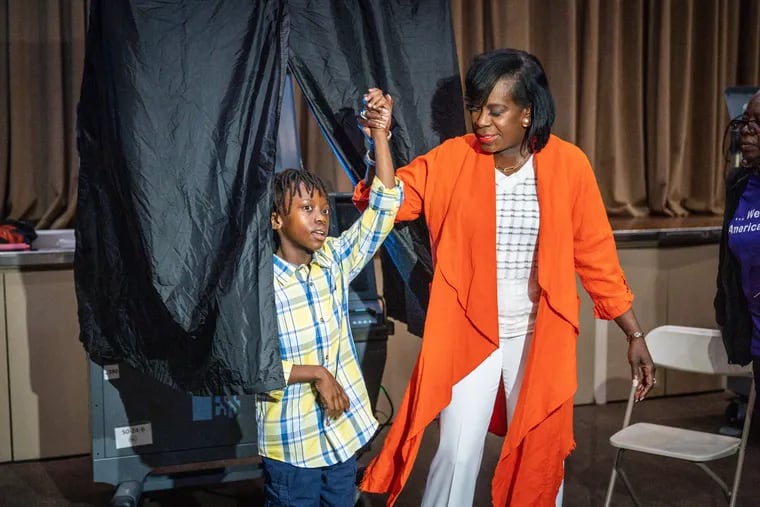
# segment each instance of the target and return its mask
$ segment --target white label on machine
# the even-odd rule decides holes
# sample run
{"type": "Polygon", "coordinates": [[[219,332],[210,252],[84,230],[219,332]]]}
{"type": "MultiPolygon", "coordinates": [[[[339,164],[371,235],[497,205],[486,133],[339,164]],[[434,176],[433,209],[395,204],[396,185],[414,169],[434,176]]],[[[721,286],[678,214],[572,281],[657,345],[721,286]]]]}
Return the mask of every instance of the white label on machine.
{"type": "Polygon", "coordinates": [[[103,370],[104,380],[114,380],[120,378],[120,372],[118,363],[111,365],[104,365],[103,370]]]}
{"type": "Polygon", "coordinates": [[[114,429],[115,433],[115,445],[116,449],[134,447],[153,444],[151,423],[145,423],[131,426],[118,427],[114,429]]]}

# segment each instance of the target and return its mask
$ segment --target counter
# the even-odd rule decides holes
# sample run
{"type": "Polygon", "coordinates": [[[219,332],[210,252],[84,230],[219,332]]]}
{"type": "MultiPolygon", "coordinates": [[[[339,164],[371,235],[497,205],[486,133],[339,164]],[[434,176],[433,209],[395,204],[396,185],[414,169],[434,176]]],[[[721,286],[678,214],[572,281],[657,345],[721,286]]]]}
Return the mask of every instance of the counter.
{"type": "Polygon", "coordinates": [[[69,249],[44,249],[14,252],[0,252],[0,269],[24,267],[29,268],[48,266],[54,266],[64,268],[72,268],[74,259],[74,248],[69,249]]]}
{"type": "Polygon", "coordinates": [[[684,217],[680,218],[666,217],[614,218],[610,220],[618,247],[625,248],[647,246],[684,246],[704,244],[717,244],[720,240],[722,225],[722,217],[716,216],[707,216],[703,217],[684,217]]]}
{"type": "Polygon", "coordinates": [[[0,268],[5,268],[53,266],[64,268],[73,268],[75,248],[75,237],[73,229],[62,229],[60,230],[43,230],[37,231],[37,238],[33,241],[31,250],[21,251],[0,251],[0,268]]]}

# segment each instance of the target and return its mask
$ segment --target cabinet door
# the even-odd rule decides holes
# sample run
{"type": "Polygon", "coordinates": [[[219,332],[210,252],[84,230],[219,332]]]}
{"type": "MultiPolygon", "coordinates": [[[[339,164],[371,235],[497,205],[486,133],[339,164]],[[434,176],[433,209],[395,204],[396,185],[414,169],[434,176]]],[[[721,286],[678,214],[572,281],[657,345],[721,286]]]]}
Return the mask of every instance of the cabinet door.
{"type": "MultiPolygon", "coordinates": [[[[661,266],[661,249],[654,247],[648,248],[642,247],[633,249],[627,248],[618,248],[618,255],[629,285],[634,295],[633,308],[643,329],[647,330],[667,322],[667,307],[666,302],[668,274],[661,266]]],[[[597,404],[627,399],[631,388],[631,372],[627,357],[627,343],[622,332],[613,321],[596,320],[593,327],[587,325],[581,332],[593,334],[593,365],[587,365],[585,376],[589,375],[588,370],[592,370],[594,399],[597,404]]],[[[651,396],[663,395],[664,376],[658,373],[660,380],[651,396]]],[[[582,315],[586,312],[591,314],[593,306],[589,298],[581,299],[589,306],[580,308],[582,315]]],[[[582,371],[579,364],[579,377],[582,371]]]]}
{"type": "MultiPolygon", "coordinates": [[[[714,296],[718,254],[717,245],[700,246],[619,248],[618,254],[629,284],[635,296],[633,307],[644,330],[667,324],[712,328],[716,327],[712,302],[714,296]]],[[[582,328],[582,333],[591,332],[594,337],[594,398],[597,403],[625,400],[630,392],[630,368],[627,362],[627,346],[624,338],[614,322],[597,321],[595,329],[587,331],[582,328]]],[[[662,369],[657,372],[658,383],[650,396],[703,392],[722,389],[725,383],[723,379],[709,376],[662,369]]],[[[590,302],[586,301],[581,313],[590,312],[590,302]]]]}
{"type": "MultiPolygon", "coordinates": [[[[5,313],[1,310],[0,313],[0,463],[12,460],[11,447],[10,408],[8,381],[8,364],[5,313]]],[[[4,308],[4,292],[0,290],[0,310],[4,308]]],[[[0,288],[2,285],[3,276],[0,272],[0,288]]]]}
{"type": "MultiPolygon", "coordinates": [[[[666,249],[671,254],[666,258],[669,277],[667,298],[668,318],[667,324],[711,328],[717,328],[713,300],[715,296],[719,249],[717,245],[703,245],[686,248],[666,249]]],[[[724,378],[677,371],[667,371],[666,386],[666,394],[678,394],[722,389],[725,385],[724,378]]]]}
{"type": "Polygon", "coordinates": [[[13,460],[22,460],[88,453],[90,448],[88,398],[88,366],[85,352],[78,338],[79,330],[72,269],[67,270],[5,272],[5,289],[13,450],[13,460]]]}

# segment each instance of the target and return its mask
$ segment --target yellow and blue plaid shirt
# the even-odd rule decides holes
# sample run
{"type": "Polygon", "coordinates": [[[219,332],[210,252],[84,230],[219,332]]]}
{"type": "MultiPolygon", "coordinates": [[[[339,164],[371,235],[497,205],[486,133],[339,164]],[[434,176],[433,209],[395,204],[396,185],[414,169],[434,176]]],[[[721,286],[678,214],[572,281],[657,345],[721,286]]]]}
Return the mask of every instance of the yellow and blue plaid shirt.
{"type": "Polygon", "coordinates": [[[312,383],[289,384],[285,389],[256,395],[259,455],[301,467],[314,468],[346,461],[368,442],[378,427],[366,390],[348,320],[348,285],[371,259],[393,227],[394,219],[403,198],[403,191],[399,179],[393,189],[385,188],[377,177],[372,183],[369,205],[357,221],[338,237],[329,237],[318,251],[314,252],[310,266],[290,264],[274,254],[274,281],[280,349],[285,379],[289,378],[293,365],[322,365],[332,373],[349,398],[350,408],[338,418],[328,421],[326,412],[318,402],[318,393],[312,383]]]}

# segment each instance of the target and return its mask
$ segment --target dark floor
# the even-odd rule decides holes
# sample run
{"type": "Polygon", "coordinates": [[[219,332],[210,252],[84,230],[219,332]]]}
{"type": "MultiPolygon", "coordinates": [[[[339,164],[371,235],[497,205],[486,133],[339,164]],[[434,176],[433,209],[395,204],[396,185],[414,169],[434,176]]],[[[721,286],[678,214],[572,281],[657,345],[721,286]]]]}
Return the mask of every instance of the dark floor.
{"type": "MultiPolygon", "coordinates": [[[[0,465],[0,507],[52,506],[103,506],[109,504],[113,491],[113,486],[92,483],[89,456],[0,465]]],[[[614,452],[608,443],[609,436],[621,426],[624,404],[614,403],[603,406],[578,406],[575,411],[575,431],[577,447],[566,463],[564,506],[599,506],[603,504],[614,452]]],[[[706,507],[728,505],[719,490],[702,471],[691,465],[673,461],[629,455],[626,468],[645,506],[692,506],[706,507]]],[[[707,394],[649,400],[639,405],[634,413],[640,417],[650,417],[664,424],[690,424],[692,428],[712,431],[726,423],[725,412],[730,394],[707,394]]],[[[262,504],[261,481],[257,480],[199,488],[183,488],[143,494],[142,507],[182,506],[249,507],[262,504]]],[[[760,430],[754,429],[750,437],[737,506],[760,506],[760,430]]],[[[400,507],[419,506],[427,468],[435,448],[437,430],[432,424],[424,439],[416,466],[404,491],[396,505],[400,507]]],[[[489,435],[474,506],[490,506],[489,479],[500,450],[500,439],[489,435]]],[[[619,482],[613,501],[614,506],[633,506],[619,482]]],[[[730,478],[734,461],[727,457],[714,468],[724,478],[730,478]]],[[[384,496],[373,496],[361,499],[365,507],[384,506],[384,496]]],[[[370,452],[360,460],[366,462],[371,456],[370,452]]]]}

